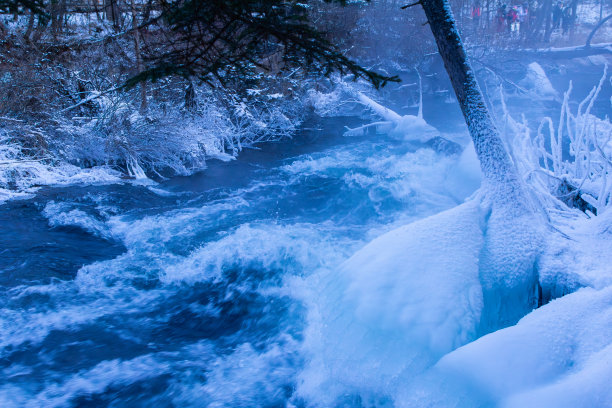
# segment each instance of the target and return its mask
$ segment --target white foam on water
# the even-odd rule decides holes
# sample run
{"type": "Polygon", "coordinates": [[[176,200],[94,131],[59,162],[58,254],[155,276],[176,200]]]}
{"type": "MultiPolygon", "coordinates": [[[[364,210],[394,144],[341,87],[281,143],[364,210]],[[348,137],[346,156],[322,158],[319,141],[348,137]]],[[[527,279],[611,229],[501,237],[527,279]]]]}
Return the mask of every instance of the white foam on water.
{"type": "Polygon", "coordinates": [[[290,394],[295,373],[300,365],[299,347],[296,340],[289,337],[281,339],[271,339],[270,344],[262,350],[258,350],[249,343],[241,344],[229,354],[220,356],[209,361],[205,368],[205,380],[196,380],[192,377],[176,378],[164,394],[170,396],[173,403],[177,406],[205,406],[213,408],[226,407],[246,408],[256,406],[284,406],[290,394]]]}
{"type": "Polygon", "coordinates": [[[214,226],[222,219],[234,214],[242,208],[247,208],[250,204],[238,195],[230,198],[212,202],[200,207],[174,210],[159,215],[149,216],[135,220],[124,217],[114,217],[109,220],[109,224],[112,231],[128,248],[139,248],[153,251],[166,249],[162,246],[179,237],[184,240],[188,239],[198,233],[214,226]]]}
{"type": "MultiPolygon", "coordinates": [[[[389,151],[378,145],[361,144],[355,149],[341,147],[307,157],[301,156],[281,168],[272,170],[273,176],[198,207],[178,209],[138,218],[131,214],[113,215],[116,211],[94,216],[77,204],[49,202],[43,211],[51,226],[76,226],[96,235],[122,242],[127,251],[118,257],[81,267],[73,281],[54,281],[47,285],[13,287],[1,313],[0,326],[7,335],[0,344],[4,354],[24,344],[38,345],[53,331],[73,331],[106,318],[152,311],[182,288],[207,283],[233,286],[226,300],[254,291],[270,302],[288,298],[297,310],[280,319],[298,319],[276,335],[261,334],[263,343],[240,342],[230,351],[217,350],[211,343],[124,360],[106,360],[79,372],[58,374],[40,389],[27,391],[8,384],[0,389],[0,400],[51,406],[65,406],[79,396],[95,394],[167,373],[171,378],[168,389],[158,398],[185,406],[196,405],[244,407],[284,404],[299,381],[301,391],[288,404],[317,404],[325,398],[353,392],[380,405],[389,404],[388,394],[410,370],[420,371],[448,347],[462,344],[470,335],[470,328],[452,326],[453,320],[429,322],[434,314],[422,314],[412,309],[390,276],[373,268],[352,283],[345,298],[334,298],[334,277],[337,272],[345,285],[353,267],[340,265],[369,240],[396,226],[369,219],[362,225],[346,225],[341,222],[274,221],[263,217],[218,231],[221,224],[246,213],[259,203],[255,197],[267,188],[281,186],[285,195],[310,177],[340,180],[347,191],[359,191],[360,205],[375,207],[388,198],[406,205],[397,209],[397,222],[439,212],[461,201],[471,188],[452,196],[444,191],[459,158],[442,156],[428,149],[389,151]],[[381,331],[364,330],[361,323],[376,320],[374,310],[386,307],[401,312],[389,315],[401,323],[395,329],[393,321],[377,321],[381,331]],[[37,296],[47,296],[51,301],[37,304],[37,310],[16,310],[10,303],[37,296]],[[410,322],[420,318],[422,324],[443,328],[443,334],[418,337],[410,322]],[[238,282],[225,282],[227,271],[238,271],[238,282]],[[407,345],[404,336],[413,336],[420,346],[407,345]],[[432,353],[420,354],[422,344],[429,344],[432,353]],[[300,374],[304,358],[309,359],[308,369],[300,374]],[[317,384],[324,384],[316,397],[312,397],[317,384]],[[142,289],[142,283],[151,282],[152,288],[142,289]],[[326,320],[331,309],[337,318],[326,320]],[[255,281],[253,285],[242,284],[250,279],[255,281]],[[302,329],[307,339],[302,342],[302,329]],[[300,321],[308,313],[307,322],[300,321]]],[[[456,301],[463,306],[478,310],[478,295],[456,301]]],[[[366,265],[375,252],[351,262],[366,265]]],[[[423,285],[414,289],[422,299],[428,297],[423,285]]],[[[456,239],[456,244],[469,245],[468,240],[456,239]]],[[[4,375],[15,375],[19,370],[15,367],[4,375]]],[[[405,239],[409,239],[413,230],[407,230],[405,239]]],[[[104,207],[103,199],[96,206],[104,207]]],[[[470,286],[470,277],[463,284],[470,286]]]]}
{"type": "Polygon", "coordinates": [[[0,355],[4,356],[12,352],[13,348],[25,343],[35,345],[43,341],[52,330],[69,330],[77,328],[81,325],[90,323],[101,317],[122,313],[138,312],[153,305],[161,299],[163,294],[158,291],[143,291],[109,288],[97,286],[97,292],[92,294],[84,291],[82,281],[76,284],[72,282],[60,282],[47,285],[40,286],[35,289],[30,288],[26,289],[27,294],[17,292],[11,300],[16,300],[21,297],[35,293],[48,294],[52,293],[56,294],[53,307],[39,310],[28,310],[26,314],[21,310],[16,310],[10,307],[0,308],[0,330],[4,333],[0,343],[0,355]]]}
{"type": "Polygon", "coordinates": [[[41,213],[49,220],[50,227],[67,226],[77,226],[94,235],[102,238],[112,240],[113,236],[111,230],[105,222],[96,218],[82,210],[77,208],[73,209],[69,203],[57,203],[50,200],[41,213]]]}
{"type": "Polygon", "coordinates": [[[303,274],[324,266],[337,264],[351,247],[351,242],[345,240],[346,249],[338,251],[340,243],[331,236],[333,230],[326,231],[326,225],[302,224],[293,224],[288,226],[274,225],[243,224],[231,233],[216,241],[211,242],[197,249],[184,259],[165,268],[160,280],[165,283],[193,283],[197,281],[221,278],[224,271],[232,267],[249,268],[266,271],[282,271],[284,275],[303,274]]]}

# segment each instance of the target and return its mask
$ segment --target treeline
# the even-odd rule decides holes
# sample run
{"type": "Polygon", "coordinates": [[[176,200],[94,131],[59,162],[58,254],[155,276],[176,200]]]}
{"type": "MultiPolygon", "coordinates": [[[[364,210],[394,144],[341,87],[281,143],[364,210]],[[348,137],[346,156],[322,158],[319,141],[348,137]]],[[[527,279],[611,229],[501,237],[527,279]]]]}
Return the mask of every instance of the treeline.
{"type": "MultiPolygon", "coordinates": [[[[0,114],[13,112],[23,115],[54,112],[91,116],[96,114],[93,97],[105,93],[120,92],[144,114],[152,103],[181,104],[188,109],[194,109],[199,85],[204,83],[211,89],[225,89],[240,98],[247,97],[246,91],[259,82],[285,95],[293,93],[307,82],[335,72],[365,79],[378,87],[393,79],[397,73],[423,63],[425,56],[437,52],[420,6],[402,9],[406,2],[395,0],[357,1],[335,0],[176,0],[0,0],[0,69],[4,78],[0,83],[0,114]]],[[[551,37],[553,0],[525,0],[505,3],[499,0],[451,0],[451,6],[466,43],[479,48],[479,53],[491,53],[500,48],[517,47],[521,41],[532,47],[551,37]],[[521,9],[522,21],[517,35],[499,28],[508,23],[506,10],[521,9]]],[[[568,6],[575,17],[578,5],[585,0],[572,0],[568,6]]]]}
{"type": "Polygon", "coordinates": [[[245,146],[292,136],[307,112],[305,91],[327,74],[338,73],[364,79],[379,87],[394,79],[394,74],[359,58],[353,38],[367,5],[320,1],[303,2],[239,0],[125,1],[95,2],[0,0],[0,163],[11,163],[11,170],[0,174],[0,188],[17,189],[45,183],[37,174],[44,175],[52,167],[64,162],[81,167],[110,166],[129,176],[186,174],[202,168],[209,157],[229,159],[245,146]]]}

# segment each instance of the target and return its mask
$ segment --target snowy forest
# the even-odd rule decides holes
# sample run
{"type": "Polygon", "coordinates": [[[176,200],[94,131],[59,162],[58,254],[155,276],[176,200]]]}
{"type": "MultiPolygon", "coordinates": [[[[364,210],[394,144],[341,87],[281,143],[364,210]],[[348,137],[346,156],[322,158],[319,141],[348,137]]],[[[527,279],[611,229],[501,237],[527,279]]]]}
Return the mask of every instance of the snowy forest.
{"type": "Polygon", "coordinates": [[[612,407],[612,31],[612,0],[0,0],[0,339],[0,407],[241,407],[332,408],[612,407]]]}

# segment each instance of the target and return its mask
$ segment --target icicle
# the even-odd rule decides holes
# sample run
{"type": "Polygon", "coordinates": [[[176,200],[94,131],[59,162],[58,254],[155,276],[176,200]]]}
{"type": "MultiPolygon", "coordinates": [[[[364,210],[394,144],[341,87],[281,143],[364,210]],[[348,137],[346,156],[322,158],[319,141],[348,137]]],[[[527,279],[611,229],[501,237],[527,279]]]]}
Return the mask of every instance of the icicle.
{"type": "MultiPolygon", "coordinates": [[[[568,107],[569,96],[571,93],[573,85],[572,81],[570,79],[568,90],[565,92],[561,109],[561,113],[559,121],[559,125],[557,131],[557,137],[554,148],[553,153],[556,162],[560,163],[559,174],[563,173],[562,172],[562,148],[563,128],[563,124],[566,112],[569,108],[568,107]]],[[[552,148],[552,142],[551,145],[552,148]]]]}
{"type": "Polygon", "coordinates": [[[138,179],[148,179],[144,171],[135,158],[129,153],[126,159],[126,165],[129,176],[138,179]]]}
{"type": "Polygon", "coordinates": [[[419,80],[419,104],[417,117],[421,119],[423,118],[423,99],[422,82],[422,78],[420,73],[418,69],[415,67],[419,80]]]}

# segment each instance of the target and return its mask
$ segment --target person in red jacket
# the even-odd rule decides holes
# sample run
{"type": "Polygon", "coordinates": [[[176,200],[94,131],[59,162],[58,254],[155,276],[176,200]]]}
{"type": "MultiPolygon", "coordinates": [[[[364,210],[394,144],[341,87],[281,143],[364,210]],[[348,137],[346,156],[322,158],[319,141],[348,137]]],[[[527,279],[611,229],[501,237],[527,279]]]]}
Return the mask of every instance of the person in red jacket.
{"type": "Polygon", "coordinates": [[[507,23],[509,29],[513,34],[518,28],[518,14],[515,8],[516,7],[510,7],[508,10],[506,17],[507,23]]]}
{"type": "Polygon", "coordinates": [[[478,28],[480,24],[481,11],[481,7],[479,1],[478,2],[477,0],[472,9],[472,11],[471,15],[475,29],[479,29],[478,28]]]}

